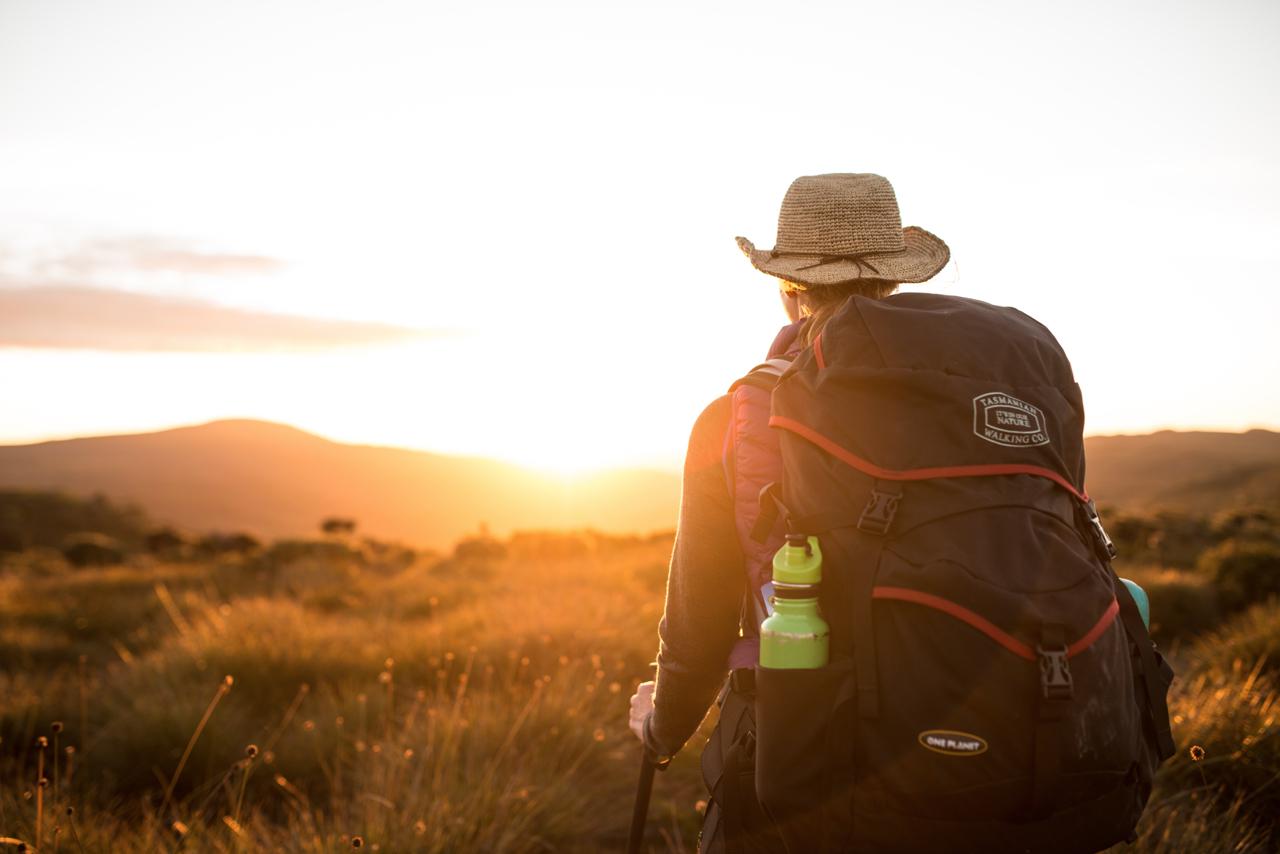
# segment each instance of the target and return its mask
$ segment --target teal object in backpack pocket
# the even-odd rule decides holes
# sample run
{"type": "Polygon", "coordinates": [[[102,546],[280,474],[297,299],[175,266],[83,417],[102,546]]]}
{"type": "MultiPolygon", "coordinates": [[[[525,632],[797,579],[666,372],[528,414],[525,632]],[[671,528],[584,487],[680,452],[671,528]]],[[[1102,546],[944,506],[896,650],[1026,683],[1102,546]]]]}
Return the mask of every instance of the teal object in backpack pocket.
{"type": "Polygon", "coordinates": [[[1127,588],[1135,601],[1144,624],[1149,629],[1150,627],[1150,607],[1149,598],[1144,589],[1136,583],[1126,578],[1118,578],[1127,588]]]}

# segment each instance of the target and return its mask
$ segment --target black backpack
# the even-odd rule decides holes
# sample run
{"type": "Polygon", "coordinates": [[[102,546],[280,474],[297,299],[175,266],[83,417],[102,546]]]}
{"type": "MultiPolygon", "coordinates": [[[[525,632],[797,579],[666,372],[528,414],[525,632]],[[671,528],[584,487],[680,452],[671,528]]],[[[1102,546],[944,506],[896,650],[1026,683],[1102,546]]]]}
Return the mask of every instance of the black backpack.
{"type": "Polygon", "coordinates": [[[825,560],[820,604],[831,627],[831,664],[820,670],[756,670],[756,785],[758,797],[793,852],[826,851],[1096,851],[1130,838],[1151,792],[1154,770],[1174,752],[1165,699],[1173,672],[1152,644],[1131,596],[1109,566],[1114,553],[1084,488],[1083,405],[1068,360],[1048,329],[1018,310],[955,297],[910,292],[879,300],[851,297],[779,380],[773,392],[770,426],[779,429],[784,475],[779,489],[762,492],[762,511],[782,510],[790,532],[818,535],[825,560]]]}

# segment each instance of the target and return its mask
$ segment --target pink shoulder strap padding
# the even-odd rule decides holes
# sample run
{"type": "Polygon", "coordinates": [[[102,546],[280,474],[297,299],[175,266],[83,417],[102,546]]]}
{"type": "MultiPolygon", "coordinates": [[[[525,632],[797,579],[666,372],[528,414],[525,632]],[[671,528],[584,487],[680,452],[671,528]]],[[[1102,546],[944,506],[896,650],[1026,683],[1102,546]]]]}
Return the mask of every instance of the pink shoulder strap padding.
{"type": "Polygon", "coordinates": [[[733,390],[730,428],[732,447],[732,494],[736,529],[743,554],[749,590],[755,592],[771,578],[771,559],[782,538],[782,525],[777,523],[774,535],[761,544],[751,536],[760,513],[759,493],[768,485],[781,479],[782,469],[778,437],[769,427],[771,392],[755,385],[744,383],[733,390]]]}
{"type": "MultiPolygon", "coordinates": [[[[734,511],[736,531],[743,555],[748,597],[758,597],[761,586],[771,579],[772,557],[782,543],[785,532],[783,520],[779,519],[764,542],[759,542],[751,536],[760,512],[759,494],[763,488],[782,479],[782,464],[778,438],[775,430],[770,428],[772,386],[795,354],[793,346],[802,323],[783,328],[771,349],[769,361],[759,366],[731,388],[731,416],[726,438],[725,469],[734,511]]],[[[753,632],[748,632],[734,647],[729,660],[730,668],[754,666],[758,658],[758,641],[753,632]]],[[[743,616],[754,620],[754,609],[748,607],[743,616]]]]}

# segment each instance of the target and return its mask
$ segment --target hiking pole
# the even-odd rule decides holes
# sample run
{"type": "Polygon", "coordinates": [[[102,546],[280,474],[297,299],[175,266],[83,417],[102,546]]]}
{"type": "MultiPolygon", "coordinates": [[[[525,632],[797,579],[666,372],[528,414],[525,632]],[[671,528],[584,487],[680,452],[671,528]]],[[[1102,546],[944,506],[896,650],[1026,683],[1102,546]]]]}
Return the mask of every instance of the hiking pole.
{"type": "Polygon", "coordinates": [[[640,771],[639,775],[627,850],[628,854],[639,854],[644,834],[651,793],[657,764],[651,757],[647,746],[642,746],[640,771]]]}

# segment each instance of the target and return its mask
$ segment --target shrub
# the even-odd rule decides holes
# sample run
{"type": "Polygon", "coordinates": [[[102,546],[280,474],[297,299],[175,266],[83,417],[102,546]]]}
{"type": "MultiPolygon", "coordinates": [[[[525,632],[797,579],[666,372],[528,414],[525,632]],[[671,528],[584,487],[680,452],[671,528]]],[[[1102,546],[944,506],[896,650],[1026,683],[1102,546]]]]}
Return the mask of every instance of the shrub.
{"type": "Polygon", "coordinates": [[[1158,543],[1159,530],[1154,520],[1146,516],[1123,515],[1102,515],[1103,522],[1122,560],[1133,563],[1151,561],[1155,559],[1155,547],[1158,543]]]}
{"type": "Polygon", "coordinates": [[[593,553],[595,544],[586,533],[575,531],[520,531],[512,534],[507,545],[511,556],[518,560],[549,560],[568,559],[593,553]]]}
{"type": "Polygon", "coordinates": [[[397,572],[411,567],[419,557],[418,553],[414,548],[397,543],[385,542],[368,537],[364,537],[361,542],[361,547],[371,569],[388,572],[397,572]]]}
{"type": "Polygon", "coordinates": [[[131,548],[140,545],[147,526],[145,514],[135,505],[116,503],[100,495],[83,498],[56,492],[17,490],[0,490],[0,532],[4,532],[10,541],[20,541],[28,547],[37,546],[60,548],[68,537],[83,532],[94,532],[108,536],[124,547],[131,548]]]}
{"type": "Polygon", "coordinates": [[[507,542],[508,555],[515,560],[562,560],[593,556],[602,557],[648,548],[658,541],[671,539],[672,534],[668,532],[649,535],[613,534],[586,529],[569,531],[547,530],[517,531],[510,536],[507,542]]]}
{"type": "Polygon", "coordinates": [[[248,555],[262,548],[260,543],[254,536],[241,532],[233,534],[225,534],[215,533],[204,536],[196,543],[196,551],[203,556],[212,557],[230,554],[248,555]]]}
{"type": "Polygon", "coordinates": [[[107,566],[121,563],[124,559],[124,550],[116,540],[105,535],[91,532],[82,532],[70,536],[65,540],[62,549],[63,557],[74,567],[107,566]]]}
{"type": "Polygon", "coordinates": [[[265,561],[273,567],[278,568],[305,561],[310,562],[363,566],[365,561],[364,553],[342,541],[298,540],[277,540],[266,550],[265,561]]]}
{"type": "Polygon", "coordinates": [[[0,528],[0,552],[22,552],[27,548],[28,542],[27,538],[22,531],[0,528]]]}
{"type": "Polygon", "coordinates": [[[1213,522],[1215,535],[1221,540],[1232,538],[1256,540],[1280,540],[1280,520],[1272,510],[1258,508],[1226,511],[1215,516],[1213,522]]]}
{"type": "Polygon", "coordinates": [[[148,552],[154,555],[165,557],[177,556],[187,544],[186,539],[174,529],[166,526],[152,531],[145,537],[145,546],[148,552]]]}
{"type": "Polygon", "coordinates": [[[1199,554],[1206,548],[1219,542],[1223,536],[1221,526],[1214,526],[1207,518],[1163,511],[1152,516],[1102,513],[1103,522],[1118,551],[1120,560],[1125,564],[1155,564],[1166,567],[1193,568],[1199,554]]]}
{"type": "Polygon", "coordinates": [[[1187,568],[1195,566],[1197,558],[1206,547],[1216,542],[1210,523],[1205,518],[1164,511],[1155,515],[1156,532],[1149,541],[1156,560],[1163,565],[1187,568]]]}
{"type": "Polygon", "coordinates": [[[1202,553],[1198,563],[1199,570],[1213,580],[1223,606],[1229,609],[1239,609],[1260,601],[1271,595],[1280,594],[1280,543],[1231,539],[1202,553]]]}
{"type": "Polygon", "coordinates": [[[485,534],[466,538],[455,544],[453,559],[458,562],[490,563],[500,561],[507,557],[507,547],[500,541],[485,534]]]}
{"type": "Polygon", "coordinates": [[[1123,570],[1120,574],[1138,583],[1149,594],[1152,638],[1163,647],[1168,647],[1173,639],[1191,636],[1213,628],[1221,621],[1221,614],[1217,593],[1209,578],[1201,574],[1187,571],[1136,568],[1132,570],[1123,570]]]}

